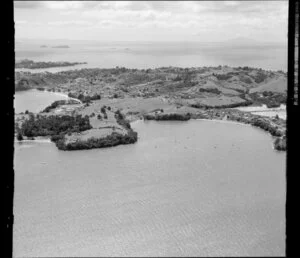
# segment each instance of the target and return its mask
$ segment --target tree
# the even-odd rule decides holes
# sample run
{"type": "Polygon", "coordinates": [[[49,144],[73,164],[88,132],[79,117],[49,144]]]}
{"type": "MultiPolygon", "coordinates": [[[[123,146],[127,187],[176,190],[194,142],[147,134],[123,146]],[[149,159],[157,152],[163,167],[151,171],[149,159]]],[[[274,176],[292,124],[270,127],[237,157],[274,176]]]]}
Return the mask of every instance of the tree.
{"type": "Polygon", "coordinates": [[[106,113],[105,106],[101,107],[101,113],[105,114],[106,113]]]}
{"type": "Polygon", "coordinates": [[[19,131],[17,135],[17,140],[20,141],[24,140],[23,139],[23,137],[21,133],[19,131]]]}

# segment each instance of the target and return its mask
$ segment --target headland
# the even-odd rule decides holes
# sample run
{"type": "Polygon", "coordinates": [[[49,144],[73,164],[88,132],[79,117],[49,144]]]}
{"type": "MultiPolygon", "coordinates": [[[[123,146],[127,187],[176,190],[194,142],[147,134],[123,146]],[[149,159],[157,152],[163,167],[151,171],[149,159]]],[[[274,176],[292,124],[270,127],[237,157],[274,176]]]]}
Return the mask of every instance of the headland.
{"type": "Polygon", "coordinates": [[[44,117],[58,117],[67,116],[71,123],[64,128],[49,134],[59,149],[66,150],[98,148],[137,142],[137,133],[130,128],[129,122],[139,119],[152,120],[177,120],[186,121],[190,119],[211,119],[235,121],[252,125],[260,128],[270,133],[275,138],[274,147],[278,150],[286,150],[286,121],[278,117],[264,117],[235,109],[235,107],[248,106],[258,106],[277,107],[286,103],[287,83],[287,74],[281,71],[268,71],[256,68],[219,66],[215,67],[187,68],[167,67],[152,69],[129,69],[122,67],[107,69],[85,69],[52,73],[38,73],[16,72],[15,81],[15,90],[40,89],[61,92],[81,102],[56,102],[39,114],[16,114],[16,120],[19,126],[15,134],[23,137],[46,136],[45,130],[41,134],[44,125],[39,128],[39,124],[47,124],[45,118],[42,122],[35,116],[44,117]],[[39,121],[35,125],[39,133],[28,134],[28,129],[25,133],[26,126],[21,127],[30,119],[39,121]],[[87,127],[81,127],[76,121],[82,125],[87,122],[87,127]],[[74,116],[79,118],[73,121],[74,116]]]}

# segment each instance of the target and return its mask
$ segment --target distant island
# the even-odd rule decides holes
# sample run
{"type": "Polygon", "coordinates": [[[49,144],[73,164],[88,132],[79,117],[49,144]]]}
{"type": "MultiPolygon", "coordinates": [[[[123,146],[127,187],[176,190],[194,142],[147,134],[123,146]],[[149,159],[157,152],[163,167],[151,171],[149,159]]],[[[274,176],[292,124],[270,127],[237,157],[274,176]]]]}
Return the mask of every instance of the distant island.
{"type": "Polygon", "coordinates": [[[67,45],[56,45],[58,46],[54,46],[51,48],[71,48],[67,45]]]}
{"type": "Polygon", "coordinates": [[[41,45],[40,48],[47,48],[47,45],[41,45]]]}
{"type": "Polygon", "coordinates": [[[137,134],[131,130],[129,122],[139,119],[150,120],[175,120],[186,121],[190,119],[207,119],[235,121],[258,127],[270,133],[274,138],[274,149],[281,150],[286,150],[286,121],[278,117],[265,117],[235,109],[242,106],[258,106],[277,107],[286,103],[287,91],[287,74],[282,71],[267,71],[259,68],[218,66],[218,67],[185,68],[171,67],[164,67],[153,69],[129,69],[122,67],[107,69],[85,69],[65,71],[56,73],[37,73],[15,72],[15,90],[37,89],[62,92],[80,102],[66,103],[58,102],[54,103],[38,114],[16,114],[16,121],[19,125],[16,134],[20,140],[26,137],[51,136],[61,150],[71,150],[89,148],[98,148],[130,143],[134,143],[137,139],[137,134]],[[45,117],[68,116],[64,118],[74,122],[61,128],[61,124],[54,118],[50,122],[44,118],[40,121],[41,116],[45,117]],[[83,116],[88,126],[82,127],[72,117],[83,116]],[[55,132],[47,131],[44,125],[53,123],[57,126],[50,126],[55,132]],[[31,123],[26,123],[27,119],[31,119],[31,123]],[[32,122],[37,120],[37,124],[32,122]]]}
{"type": "Polygon", "coordinates": [[[73,66],[83,64],[88,64],[85,62],[46,62],[36,62],[32,60],[24,59],[25,60],[17,61],[15,64],[15,68],[19,68],[34,69],[48,68],[57,67],[73,66]]]}

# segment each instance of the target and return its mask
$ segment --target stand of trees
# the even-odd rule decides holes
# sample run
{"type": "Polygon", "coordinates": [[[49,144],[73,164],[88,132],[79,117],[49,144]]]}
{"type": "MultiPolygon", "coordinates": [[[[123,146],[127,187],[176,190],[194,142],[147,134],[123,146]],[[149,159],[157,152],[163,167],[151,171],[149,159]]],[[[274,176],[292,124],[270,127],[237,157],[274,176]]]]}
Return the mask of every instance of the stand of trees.
{"type": "Polygon", "coordinates": [[[68,93],[68,97],[73,98],[79,99],[82,103],[88,103],[92,101],[93,100],[100,100],[101,98],[100,94],[95,93],[94,95],[90,96],[83,95],[82,93],[78,95],[76,95],[72,93],[68,93]]]}
{"type": "Polygon", "coordinates": [[[277,150],[281,151],[285,151],[286,149],[286,137],[279,138],[279,137],[275,139],[274,144],[274,148],[277,150]]]}
{"type": "Polygon", "coordinates": [[[229,104],[223,105],[213,106],[209,106],[201,104],[192,104],[189,106],[196,108],[211,109],[211,108],[215,109],[232,108],[244,106],[248,106],[253,104],[254,103],[250,100],[247,100],[243,102],[229,104]]]}
{"type": "Polygon", "coordinates": [[[144,116],[144,119],[147,120],[154,120],[161,121],[165,120],[186,121],[191,119],[191,114],[189,113],[184,114],[180,114],[172,113],[174,114],[169,114],[151,115],[149,114],[144,116]]]}
{"type": "Polygon", "coordinates": [[[126,135],[124,135],[114,132],[110,135],[109,135],[104,138],[91,138],[85,141],[79,141],[81,140],[72,143],[64,144],[64,142],[60,139],[56,142],[56,146],[61,150],[79,150],[88,149],[99,148],[110,147],[122,144],[131,144],[136,142],[137,140],[137,133],[131,130],[130,129],[126,135]]]}
{"type": "Polygon", "coordinates": [[[24,121],[21,126],[18,130],[17,134],[19,138],[24,136],[28,137],[45,136],[54,136],[54,140],[56,139],[55,136],[64,136],[66,133],[79,132],[91,129],[92,127],[90,124],[88,116],[83,117],[80,115],[74,116],[76,117],[66,115],[62,116],[53,116],[55,115],[47,116],[41,116],[35,117],[34,115],[30,115],[29,119],[24,121]]]}

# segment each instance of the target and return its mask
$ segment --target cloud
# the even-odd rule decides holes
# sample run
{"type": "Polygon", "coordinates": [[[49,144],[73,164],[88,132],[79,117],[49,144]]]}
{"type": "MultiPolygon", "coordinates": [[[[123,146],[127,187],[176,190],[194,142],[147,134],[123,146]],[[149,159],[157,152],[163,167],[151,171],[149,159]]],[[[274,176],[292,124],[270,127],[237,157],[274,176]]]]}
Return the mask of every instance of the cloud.
{"type": "Polygon", "coordinates": [[[55,9],[79,9],[83,8],[84,2],[74,1],[52,1],[54,2],[46,1],[48,2],[44,2],[46,8],[55,9]]]}
{"type": "Polygon", "coordinates": [[[75,26],[73,25],[79,26],[77,25],[81,26],[85,26],[92,25],[92,22],[81,20],[76,20],[72,21],[58,21],[48,22],[48,25],[55,26],[75,26]]]}
{"type": "MultiPolygon", "coordinates": [[[[287,33],[288,1],[282,1],[162,1],[58,1],[22,2],[15,2],[15,20],[18,28],[22,28],[24,35],[31,30],[30,25],[38,21],[44,26],[45,30],[49,29],[58,34],[63,34],[66,30],[70,36],[79,37],[79,36],[86,37],[90,35],[94,37],[100,37],[102,30],[106,32],[108,37],[116,38],[128,34],[136,35],[136,38],[143,38],[143,35],[162,35],[166,40],[171,33],[174,36],[177,32],[178,38],[182,38],[188,35],[196,40],[200,38],[194,35],[205,35],[206,39],[237,35],[245,35],[250,34],[254,37],[261,37],[264,33],[268,33],[278,38],[287,33]],[[114,34],[110,36],[109,33],[114,34]]],[[[32,27],[32,34],[36,33],[32,27]]]]}
{"type": "Polygon", "coordinates": [[[37,1],[14,1],[14,8],[19,9],[29,9],[38,8],[42,6],[43,6],[43,2],[37,1]]]}

